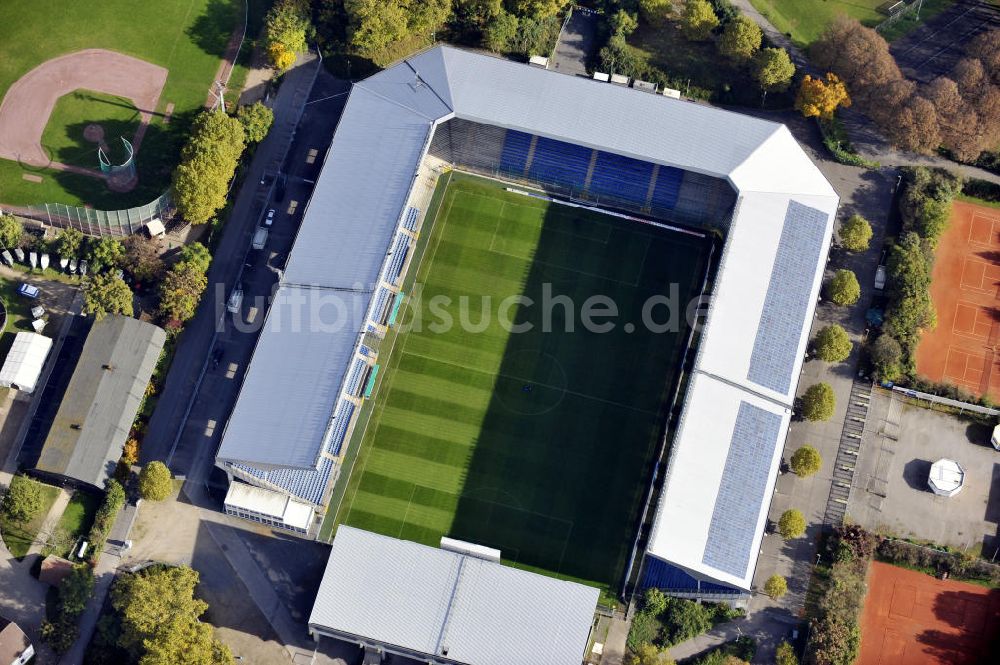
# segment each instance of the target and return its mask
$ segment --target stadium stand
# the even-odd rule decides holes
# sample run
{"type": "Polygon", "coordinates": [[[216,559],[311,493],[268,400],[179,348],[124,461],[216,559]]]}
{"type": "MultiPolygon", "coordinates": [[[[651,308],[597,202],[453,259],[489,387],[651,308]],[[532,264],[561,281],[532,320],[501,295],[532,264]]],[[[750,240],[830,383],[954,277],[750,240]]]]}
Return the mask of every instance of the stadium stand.
{"type": "Polygon", "coordinates": [[[529,179],[542,183],[568,188],[579,195],[584,192],[588,173],[594,150],[584,147],[539,136],[527,171],[529,179]]]}
{"type": "MultiPolygon", "coordinates": [[[[503,149],[499,163],[499,169],[501,173],[519,178],[525,174],[530,146],[532,139],[532,135],[512,130],[507,130],[503,143],[503,149]]],[[[471,160],[462,159],[463,154],[455,154],[456,163],[468,165],[472,164],[471,160]]],[[[478,126],[468,130],[478,135],[481,131],[478,126]]],[[[481,141],[470,141],[470,145],[476,145],[481,141]]]]}
{"type": "Polygon", "coordinates": [[[389,263],[387,264],[384,276],[385,281],[393,285],[398,285],[402,277],[403,267],[409,251],[410,243],[410,236],[401,233],[398,234],[392,249],[389,263]]]}
{"type": "Polygon", "coordinates": [[[677,169],[660,165],[649,206],[653,209],[673,210],[676,206],[685,172],[677,169]]]}
{"type": "Polygon", "coordinates": [[[368,364],[364,360],[356,359],[353,364],[345,384],[345,388],[344,392],[349,395],[357,397],[360,393],[361,387],[368,364]]]}
{"type": "Polygon", "coordinates": [[[589,184],[588,194],[598,202],[623,202],[630,205],[644,207],[654,167],[650,162],[646,162],[606,152],[599,151],[589,184]]]}
{"type": "Polygon", "coordinates": [[[410,231],[416,231],[419,214],[419,209],[411,206],[407,208],[407,211],[403,223],[403,228],[410,231]]]}

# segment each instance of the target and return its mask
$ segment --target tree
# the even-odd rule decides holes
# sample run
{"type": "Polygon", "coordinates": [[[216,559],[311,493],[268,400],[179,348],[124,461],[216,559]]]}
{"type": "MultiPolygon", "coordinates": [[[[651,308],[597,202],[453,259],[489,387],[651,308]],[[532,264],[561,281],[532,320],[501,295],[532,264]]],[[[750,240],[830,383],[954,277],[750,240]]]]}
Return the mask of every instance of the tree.
{"type": "Polygon", "coordinates": [[[23,233],[23,226],[18,218],[10,214],[2,214],[0,217],[0,239],[1,249],[9,249],[18,247],[23,233]]]}
{"type": "Polygon", "coordinates": [[[306,40],[313,30],[309,19],[310,9],[307,0],[278,0],[265,15],[265,41],[274,66],[280,70],[287,69],[294,61],[295,55],[307,50],[306,40]],[[291,54],[291,64],[288,60],[285,54],[291,54]],[[276,56],[282,61],[275,62],[276,56]]]}
{"type": "Polygon", "coordinates": [[[536,19],[550,17],[560,12],[569,2],[569,0],[507,0],[507,4],[511,7],[512,11],[519,16],[532,18],[536,19]]]}
{"type": "Polygon", "coordinates": [[[765,582],[763,590],[769,596],[775,599],[781,598],[783,596],[787,593],[787,581],[783,576],[775,574],[769,577],[765,582]]]}
{"type": "Polygon", "coordinates": [[[852,344],[846,331],[839,324],[832,324],[820,329],[814,341],[814,348],[818,357],[822,360],[828,362],[841,362],[849,356],[852,348],[852,344]]]}
{"type": "Polygon", "coordinates": [[[890,303],[885,316],[884,330],[889,333],[905,348],[915,346],[921,331],[932,328],[936,323],[936,317],[929,291],[930,281],[930,262],[929,251],[916,232],[908,232],[892,247],[888,262],[890,303]]]}
{"type": "Polygon", "coordinates": [[[178,263],[167,273],[161,286],[160,305],[161,312],[168,320],[182,323],[193,317],[202,294],[207,286],[207,279],[205,275],[192,270],[184,264],[178,263]]]}
{"type": "Polygon", "coordinates": [[[141,471],[139,477],[139,491],[142,498],[155,501],[162,501],[172,493],[172,476],[169,470],[163,462],[154,461],[147,464],[141,471]]]}
{"type": "Polygon", "coordinates": [[[791,644],[784,640],[782,640],[777,647],[775,655],[775,665],[799,665],[799,661],[791,644]]]}
{"type": "Polygon", "coordinates": [[[840,16],[830,23],[827,29],[810,49],[810,58],[819,67],[835,73],[856,92],[866,104],[877,89],[888,82],[903,78],[884,38],[873,29],[863,26],[856,19],[840,16]]]}
{"type": "Polygon", "coordinates": [[[712,610],[692,601],[673,598],[669,598],[666,609],[662,615],[662,622],[665,628],[663,639],[665,645],[673,645],[702,633],[710,629],[712,625],[712,610]]]}
{"type": "Polygon", "coordinates": [[[192,224],[206,223],[225,203],[229,182],[232,178],[244,147],[245,135],[242,122],[224,113],[206,111],[196,116],[188,142],[181,151],[182,161],[174,171],[173,184],[174,201],[183,217],[192,224]]]}
{"type": "Polygon", "coordinates": [[[661,651],[654,645],[650,643],[643,643],[637,647],[636,651],[630,655],[627,661],[630,665],[675,665],[675,661],[667,657],[663,657],[661,651]]]}
{"type": "Polygon", "coordinates": [[[749,61],[760,48],[763,36],[760,28],[752,19],[741,15],[725,25],[719,45],[719,51],[726,57],[738,63],[749,61]]]}
{"type": "Polygon", "coordinates": [[[248,105],[240,106],[237,111],[237,119],[243,124],[246,140],[250,143],[259,143],[266,137],[273,122],[274,117],[273,110],[258,101],[248,105]]]}
{"type": "Polygon", "coordinates": [[[130,236],[125,240],[122,264],[131,274],[135,279],[141,282],[154,281],[161,277],[165,269],[164,263],[159,255],[159,247],[155,241],[140,234],[135,234],[130,236]]]}
{"type": "Polygon", "coordinates": [[[84,295],[84,311],[99,320],[108,315],[118,314],[132,316],[134,312],[133,303],[133,294],[130,288],[121,278],[109,273],[103,273],[89,276],[84,281],[83,287],[84,295]]]}
{"type": "Polygon", "coordinates": [[[368,57],[374,56],[391,44],[408,36],[409,30],[407,13],[399,0],[345,0],[344,5],[348,18],[348,32],[350,43],[360,53],[368,57]]]}
{"type": "Polygon", "coordinates": [[[180,252],[179,257],[179,263],[184,263],[189,265],[191,269],[203,274],[207,273],[212,259],[211,254],[205,245],[197,241],[184,246],[180,252]]]}
{"type": "Polygon", "coordinates": [[[827,294],[830,300],[838,305],[845,306],[849,306],[855,304],[858,300],[860,296],[860,286],[855,275],[851,270],[845,269],[840,269],[835,272],[833,277],[827,284],[827,294]]]}
{"type": "Polygon", "coordinates": [[[653,26],[662,28],[666,25],[667,20],[673,13],[674,7],[673,0],[639,0],[638,5],[639,12],[645,22],[653,26]]]}
{"type": "Polygon", "coordinates": [[[12,479],[7,491],[0,505],[5,513],[14,521],[24,522],[32,518],[41,508],[43,498],[41,484],[23,475],[16,475],[12,479]]]}
{"type": "Polygon", "coordinates": [[[941,144],[940,125],[936,109],[930,101],[920,95],[914,95],[901,105],[892,113],[893,119],[885,119],[882,123],[890,140],[896,145],[904,149],[920,153],[929,154],[936,150],[941,144]]]}
{"type": "Polygon", "coordinates": [[[78,255],[81,246],[84,238],[83,234],[78,230],[71,228],[67,228],[61,231],[57,239],[57,250],[60,256],[67,257],[73,257],[78,255]]]}
{"type": "Polygon", "coordinates": [[[119,645],[135,657],[141,657],[140,665],[196,664],[201,665],[218,665],[233,663],[232,654],[212,637],[211,627],[198,619],[207,609],[207,604],[193,596],[199,577],[197,572],[186,566],[172,567],[153,567],[136,574],[123,575],[113,584],[111,596],[112,604],[121,617],[122,627],[119,645]]]}
{"type": "Polygon", "coordinates": [[[903,367],[904,353],[902,347],[898,341],[888,333],[882,333],[869,348],[869,354],[875,378],[881,381],[896,381],[903,373],[903,367]]]}
{"type": "Polygon", "coordinates": [[[803,395],[801,399],[801,415],[809,421],[825,421],[831,418],[834,411],[836,400],[832,387],[828,384],[822,382],[810,386],[803,395]]]}
{"type": "Polygon", "coordinates": [[[667,607],[667,597],[658,589],[651,587],[646,590],[644,597],[643,611],[656,616],[660,615],[667,607]]]}
{"type": "Polygon", "coordinates": [[[822,464],[822,459],[817,449],[809,445],[803,445],[794,452],[790,460],[790,466],[793,472],[801,477],[808,477],[818,472],[822,464]]]}
{"type": "Polygon", "coordinates": [[[754,57],[753,66],[753,75],[764,92],[782,92],[788,88],[795,73],[795,67],[785,49],[768,47],[759,50],[754,57]]]}
{"type": "Polygon", "coordinates": [[[116,268],[120,265],[124,254],[123,244],[115,238],[108,237],[97,239],[89,239],[87,251],[87,258],[92,272],[96,273],[116,268]]]}
{"type": "Polygon", "coordinates": [[[796,99],[795,106],[805,117],[817,117],[823,120],[830,120],[838,107],[850,107],[851,101],[845,85],[836,74],[828,73],[825,80],[806,75],[802,82],[796,99]]]}
{"type": "Polygon", "coordinates": [[[839,231],[839,235],[842,246],[849,251],[856,252],[862,252],[868,249],[873,233],[870,223],[863,217],[856,213],[841,225],[839,231]]]}
{"type": "Polygon", "coordinates": [[[784,512],[779,519],[778,526],[778,530],[781,536],[785,539],[791,539],[801,537],[806,532],[806,522],[802,513],[796,509],[789,509],[784,512]]]}
{"type": "Polygon", "coordinates": [[[969,42],[965,50],[969,55],[982,61],[985,71],[990,73],[994,83],[1000,84],[1000,29],[995,29],[979,34],[969,42]]]}
{"type": "Polygon", "coordinates": [[[686,0],[681,18],[681,25],[685,35],[691,41],[703,41],[708,39],[712,31],[718,26],[719,21],[710,4],[705,0],[686,0]]]}
{"type": "Polygon", "coordinates": [[[491,22],[486,26],[484,38],[487,46],[490,50],[500,53],[508,52],[516,39],[518,34],[519,21],[516,16],[508,12],[501,10],[491,22]]]}

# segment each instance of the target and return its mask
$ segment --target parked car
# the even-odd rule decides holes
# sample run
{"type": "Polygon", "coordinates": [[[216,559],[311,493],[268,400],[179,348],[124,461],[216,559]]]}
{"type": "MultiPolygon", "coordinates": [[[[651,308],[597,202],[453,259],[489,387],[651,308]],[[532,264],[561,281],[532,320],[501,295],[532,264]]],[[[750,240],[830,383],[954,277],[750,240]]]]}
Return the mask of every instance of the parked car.
{"type": "Polygon", "coordinates": [[[887,271],[885,265],[880,265],[877,267],[874,285],[876,291],[882,291],[885,287],[887,279],[887,271]]]}
{"type": "Polygon", "coordinates": [[[33,306],[30,311],[33,319],[38,319],[45,315],[45,309],[41,306],[33,306]]]}
{"type": "Polygon", "coordinates": [[[231,313],[236,313],[240,311],[243,297],[242,285],[237,285],[232,292],[227,303],[227,310],[231,313]]]}
{"type": "Polygon", "coordinates": [[[262,250],[266,243],[268,235],[268,230],[263,227],[258,227],[255,232],[252,243],[253,250],[262,250]]]}
{"type": "Polygon", "coordinates": [[[35,286],[26,283],[22,283],[17,290],[18,294],[31,299],[36,299],[40,294],[40,290],[35,286]]]}
{"type": "Polygon", "coordinates": [[[275,215],[275,209],[268,209],[265,219],[265,223],[264,221],[265,226],[270,227],[273,223],[275,215]]]}

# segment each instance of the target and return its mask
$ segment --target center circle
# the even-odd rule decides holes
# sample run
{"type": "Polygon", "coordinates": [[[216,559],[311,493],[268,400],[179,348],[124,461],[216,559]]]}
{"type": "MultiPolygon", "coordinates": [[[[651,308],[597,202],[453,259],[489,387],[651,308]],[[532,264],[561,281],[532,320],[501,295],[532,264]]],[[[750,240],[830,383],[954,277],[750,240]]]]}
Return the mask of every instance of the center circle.
{"type": "Polygon", "coordinates": [[[565,396],[567,384],[567,375],[559,362],[553,355],[538,349],[524,349],[511,352],[505,355],[495,383],[494,394],[497,400],[503,407],[516,414],[531,416],[544,414],[556,408],[565,396]]]}

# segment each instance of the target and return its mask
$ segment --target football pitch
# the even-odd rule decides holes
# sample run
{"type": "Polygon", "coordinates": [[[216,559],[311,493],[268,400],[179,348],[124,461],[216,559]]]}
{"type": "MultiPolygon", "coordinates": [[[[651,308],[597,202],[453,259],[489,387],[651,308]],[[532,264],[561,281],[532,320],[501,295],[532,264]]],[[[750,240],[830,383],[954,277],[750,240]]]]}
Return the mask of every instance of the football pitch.
{"type": "MultiPolygon", "coordinates": [[[[433,223],[425,222],[423,233],[431,233],[388,360],[383,347],[383,378],[336,516],[337,522],[435,546],[443,535],[501,549],[505,562],[617,590],[630,552],[688,332],[683,310],[702,285],[706,256],[706,240],[510,192],[497,182],[454,173],[441,199],[433,223]],[[642,308],[649,298],[674,293],[677,324],[665,333],[643,326],[642,308]],[[616,304],[619,316],[593,320],[613,324],[610,331],[587,330],[580,316],[591,296],[604,296],[616,304]]],[[[666,306],[652,309],[657,323],[667,323],[666,306]]]]}

